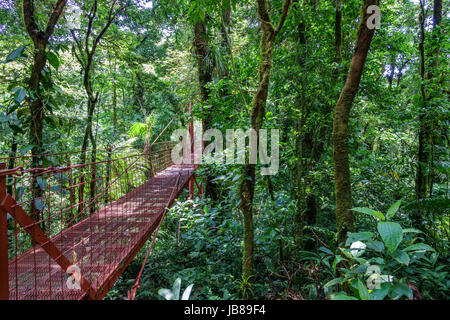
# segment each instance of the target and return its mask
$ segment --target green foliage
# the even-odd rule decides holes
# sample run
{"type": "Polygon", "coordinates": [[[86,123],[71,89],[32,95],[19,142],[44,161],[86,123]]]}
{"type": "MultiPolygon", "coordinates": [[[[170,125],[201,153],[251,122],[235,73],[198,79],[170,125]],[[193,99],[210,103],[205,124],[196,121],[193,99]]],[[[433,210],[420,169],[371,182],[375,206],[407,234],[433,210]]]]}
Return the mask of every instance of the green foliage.
{"type": "Polygon", "coordinates": [[[148,135],[147,134],[151,137],[152,136],[153,128],[155,124],[156,119],[154,115],[150,115],[145,119],[145,123],[138,122],[133,124],[128,133],[132,137],[139,137],[144,138],[148,135]]]}
{"type": "MultiPolygon", "coordinates": [[[[157,290],[181,279],[194,285],[190,299],[238,299],[244,287],[260,299],[411,299],[411,283],[425,299],[448,299],[450,289],[448,236],[450,228],[448,106],[448,19],[444,18],[438,32],[427,27],[425,38],[425,80],[421,79],[418,28],[419,5],[413,1],[381,1],[382,27],[375,32],[349,122],[349,155],[355,232],[349,233],[345,245],[336,248],[336,231],[332,130],[333,109],[339,97],[352,56],[361,1],[344,1],[340,61],[335,58],[335,1],[293,1],[287,20],[275,43],[263,128],[280,130],[280,171],[269,178],[256,175],[253,207],[255,231],[255,275],[253,284],[241,276],[242,222],[238,184],[243,174],[242,165],[204,164],[196,171],[200,181],[210,177],[217,190],[217,202],[207,198],[185,200],[186,194],[172,208],[164,221],[137,294],[138,299],[162,299],[157,290]],[[416,191],[417,156],[419,151],[418,134],[424,114],[428,120],[430,137],[425,147],[430,153],[430,161],[422,166],[429,182],[425,198],[418,199],[416,191]],[[367,267],[378,265],[384,280],[378,289],[368,289],[367,267]],[[422,83],[425,87],[427,109],[423,110],[422,83]]],[[[173,130],[187,125],[190,101],[195,119],[206,120],[223,133],[230,129],[249,128],[250,106],[258,84],[259,48],[261,29],[254,2],[234,0],[120,1],[127,4],[98,42],[92,65],[92,90],[98,93],[97,107],[92,120],[92,132],[99,150],[112,147],[139,153],[175,118],[159,141],[168,141],[173,130]],[[203,58],[211,73],[211,80],[206,86],[209,100],[200,102],[198,55],[193,45],[194,24],[203,23],[208,51],[203,58]],[[231,14],[230,25],[224,26],[227,9],[231,14]]],[[[77,39],[85,44],[91,7],[88,1],[72,1],[60,19],[45,51],[46,61],[40,85],[44,111],[42,144],[45,153],[80,150],[87,124],[87,105],[83,74],[80,68],[86,61],[85,50],[77,50],[77,39]]],[[[25,29],[20,1],[0,5],[0,136],[1,157],[29,155],[34,146],[30,141],[31,114],[29,105],[38,95],[28,87],[33,66],[33,44],[25,29]]],[[[109,299],[122,299],[131,287],[148,247],[147,243],[108,295],[109,299]]],[[[108,15],[111,1],[99,0],[98,13],[88,40],[89,47],[100,33],[108,15]]],[[[36,1],[35,19],[39,27],[45,26],[52,1],[36,1]]],[[[269,1],[272,24],[277,25],[283,1],[269,1]]],[[[432,1],[426,1],[427,22],[433,17],[432,1]]],[[[44,210],[46,203],[36,198],[35,207],[44,210]]],[[[51,192],[43,181],[36,181],[42,191],[51,192]]],[[[18,186],[17,195],[23,196],[23,186],[18,186]]],[[[13,167],[21,165],[16,159],[10,163],[13,167]]],[[[174,297],[178,287],[169,290],[174,297]]]]}
{"type": "Polygon", "coordinates": [[[3,62],[4,63],[6,63],[14,61],[18,59],[22,56],[23,56],[24,50],[25,52],[25,47],[19,47],[10,53],[3,62]]]}
{"type": "Polygon", "coordinates": [[[189,300],[189,297],[191,293],[193,286],[193,284],[189,285],[184,291],[180,299],[181,282],[181,278],[177,278],[174,283],[173,286],[172,290],[164,288],[158,290],[158,294],[162,296],[167,300],[189,300]]]}
{"type": "Polygon", "coordinates": [[[59,66],[60,66],[60,62],[58,56],[53,52],[50,51],[46,53],[46,55],[47,59],[51,66],[58,70],[59,66]]]}
{"type": "MultiPolygon", "coordinates": [[[[405,235],[417,230],[403,229],[398,223],[381,221],[377,223],[377,233],[366,231],[355,233],[349,233],[345,248],[340,248],[336,253],[328,252],[334,257],[333,270],[338,270],[341,276],[330,281],[324,285],[324,289],[331,289],[330,298],[338,300],[347,299],[375,300],[392,299],[413,299],[413,293],[412,288],[416,287],[422,290],[434,290],[438,292],[445,291],[448,286],[446,282],[440,282],[439,288],[427,287],[418,279],[423,279],[424,275],[418,275],[417,271],[427,265],[430,258],[437,257],[434,249],[417,238],[405,235]],[[345,288],[344,284],[349,284],[346,291],[339,291],[335,288],[345,288]],[[336,268],[339,264],[342,267],[336,268]]],[[[400,206],[398,201],[387,210],[386,217],[393,218],[400,206]]],[[[357,210],[362,213],[372,212],[372,210],[357,210]]],[[[438,270],[447,268],[444,263],[438,270]]]]}
{"type": "Polygon", "coordinates": [[[401,242],[403,237],[403,232],[401,227],[398,223],[392,222],[379,222],[377,225],[377,229],[384,243],[391,253],[393,253],[401,242]]]}

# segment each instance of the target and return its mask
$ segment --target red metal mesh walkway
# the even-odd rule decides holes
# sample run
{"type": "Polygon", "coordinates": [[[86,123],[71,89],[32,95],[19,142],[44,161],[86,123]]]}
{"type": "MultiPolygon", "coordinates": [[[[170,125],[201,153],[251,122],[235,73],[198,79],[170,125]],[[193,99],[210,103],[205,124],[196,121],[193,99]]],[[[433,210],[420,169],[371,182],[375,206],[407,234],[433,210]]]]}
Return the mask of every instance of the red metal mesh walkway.
{"type": "MultiPolygon", "coordinates": [[[[167,205],[171,203],[183,188],[188,181],[194,168],[183,166],[171,166],[138,188],[99,210],[70,228],[63,231],[57,236],[51,239],[62,253],[72,262],[75,251],[76,264],[81,270],[81,274],[86,278],[97,293],[96,298],[102,298],[107,292],[120,274],[139,250],[155,229],[167,205]]],[[[67,275],[47,254],[43,249],[31,249],[9,263],[10,285],[10,299],[82,299],[85,295],[84,290],[68,289],[66,285],[67,275]]]]}
{"type": "Polygon", "coordinates": [[[195,165],[172,165],[170,158],[170,145],[164,145],[152,151],[149,162],[144,156],[113,157],[79,166],[53,167],[42,170],[31,170],[19,176],[15,175],[8,185],[12,196],[0,195],[4,200],[0,209],[11,214],[8,224],[8,283],[9,299],[64,299],[103,298],[117,279],[151,235],[159,223],[165,211],[178,196],[193,175],[195,165]],[[86,288],[70,289],[67,283],[68,275],[66,271],[68,263],[78,267],[82,276],[90,289],[88,296],[86,288]],[[30,219],[28,223],[23,223],[24,219],[30,219]]]}

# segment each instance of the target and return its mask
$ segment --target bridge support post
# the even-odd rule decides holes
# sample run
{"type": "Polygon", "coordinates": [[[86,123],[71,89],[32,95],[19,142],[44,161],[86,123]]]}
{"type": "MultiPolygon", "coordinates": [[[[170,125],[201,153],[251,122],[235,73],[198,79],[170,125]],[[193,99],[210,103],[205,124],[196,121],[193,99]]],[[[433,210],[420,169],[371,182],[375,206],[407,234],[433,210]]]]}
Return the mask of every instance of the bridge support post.
{"type": "MultiPolygon", "coordinates": [[[[9,300],[9,285],[8,262],[8,236],[7,215],[6,211],[0,207],[0,300],[9,300]]],[[[7,176],[0,173],[0,203],[6,196],[6,182],[7,176]]],[[[6,163],[0,163],[0,171],[6,169],[6,163]]]]}

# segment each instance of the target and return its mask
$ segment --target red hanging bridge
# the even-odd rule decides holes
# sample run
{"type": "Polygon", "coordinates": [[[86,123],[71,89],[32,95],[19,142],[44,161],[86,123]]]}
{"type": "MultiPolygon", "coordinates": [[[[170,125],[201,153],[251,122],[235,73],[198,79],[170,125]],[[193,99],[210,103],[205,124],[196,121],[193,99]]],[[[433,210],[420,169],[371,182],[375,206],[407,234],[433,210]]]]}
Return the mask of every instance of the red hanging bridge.
{"type": "Polygon", "coordinates": [[[81,161],[83,153],[77,152],[41,155],[38,159],[28,156],[7,159],[14,164],[14,169],[6,169],[7,163],[0,163],[0,299],[102,299],[160,224],[167,210],[188,184],[191,197],[193,192],[195,164],[174,165],[171,160],[172,142],[155,143],[148,154],[129,154],[113,150],[97,151],[91,162],[81,161]],[[39,167],[31,165],[38,163],[39,167]]]}

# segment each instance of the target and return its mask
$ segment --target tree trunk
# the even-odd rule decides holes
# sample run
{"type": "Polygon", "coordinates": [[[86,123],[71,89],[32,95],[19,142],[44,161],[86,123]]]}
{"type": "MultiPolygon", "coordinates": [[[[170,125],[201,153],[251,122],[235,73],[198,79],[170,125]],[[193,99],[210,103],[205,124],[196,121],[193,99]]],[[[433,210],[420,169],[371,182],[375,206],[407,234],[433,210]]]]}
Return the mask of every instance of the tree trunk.
{"type": "MultiPolygon", "coordinates": [[[[430,58],[430,63],[428,72],[426,74],[425,38],[426,18],[425,13],[424,2],[420,1],[419,27],[420,39],[419,45],[420,63],[420,72],[421,82],[420,86],[421,100],[421,108],[419,114],[419,125],[418,144],[419,144],[417,168],[415,186],[416,196],[418,200],[426,198],[428,193],[432,197],[433,153],[433,147],[435,138],[434,131],[436,128],[436,120],[432,113],[431,101],[434,95],[434,90],[429,90],[428,96],[425,84],[428,80],[432,80],[436,75],[435,73],[439,66],[439,58],[440,46],[436,43],[435,50],[432,50],[433,54],[430,58]]],[[[442,18],[442,0],[435,0],[433,4],[433,32],[432,37],[438,43],[439,33],[439,29],[442,18]]],[[[417,227],[421,227],[421,219],[422,211],[419,203],[418,209],[417,213],[413,215],[413,220],[417,227]]]]}
{"type": "Polygon", "coordinates": [[[43,101],[40,88],[40,84],[42,77],[42,73],[46,63],[46,55],[45,51],[50,37],[53,34],[55,26],[64,9],[67,0],[60,0],[54,5],[48,20],[45,31],[41,31],[35,19],[35,6],[33,0],[23,0],[23,11],[25,26],[28,34],[33,41],[34,49],[32,70],[29,82],[28,92],[34,94],[34,99],[29,98],[29,104],[31,117],[30,126],[30,142],[33,146],[32,150],[33,160],[33,167],[39,166],[39,161],[38,156],[42,150],[43,120],[45,107],[43,101]]]}
{"type": "MultiPolygon", "coordinates": [[[[198,69],[198,78],[202,103],[204,104],[208,103],[210,92],[209,88],[207,86],[212,80],[212,73],[213,69],[212,60],[210,56],[211,52],[208,44],[207,27],[205,21],[198,20],[194,26],[194,45],[198,69]]],[[[218,186],[212,181],[214,177],[207,175],[204,177],[205,181],[205,192],[206,196],[214,200],[218,200],[218,186]]],[[[205,117],[203,121],[203,127],[205,131],[211,127],[211,120],[214,114],[214,110],[212,108],[205,117]]]]}
{"type": "MultiPolygon", "coordinates": [[[[230,0],[225,0],[223,4],[225,8],[222,8],[221,38],[222,38],[221,44],[224,58],[225,56],[229,62],[231,60],[232,55],[230,41],[228,35],[230,31],[231,21],[231,15],[232,9],[230,0]]],[[[225,84],[221,88],[219,93],[222,98],[225,99],[229,98],[232,94],[231,87],[229,81],[231,79],[230,72],[230,67],[228,64],[224,64],[224,70],[220,70],[219,74],[221,79],[225,80],[225,84]]]]}
{"type": "MultiPolygon", "coordinates": [[[[212,67],[211,63],[210,50],[208,45],[207,36],[207,29],[206,25],[204,21],[199,20],[195,23],[194,28],[194,42],[195,52],[197,60],[198,72],[198,77],[200,89],[201,98],[205,104],[209,100],[210,91],[207,87],[208,83],[212,81],[212,67]]],[[[209,118],[203,124],[208,125],[209,118]]]]}
{"type": "Polygon", "coordinates": [[[39,167],[39,162],[38,156],[42,151],[43,121],[45,107],[43,101],[39,84],[41,83],[42,73],[46,63],[46,57],[45,50],[47,43],[46,41],[39,40],[35,43],[34,60],[29,85],[29,91],[35,93],[35,99],[31,100],[30,107],[31,118],[30,125],[30,142],[33,146],[32,150],[33,160],[33,167],[39,167]]]}
{"type": "MultiPolygon", "coordinates": [[[[257,9],[259,18],[261,23],[262,33],[260,41],[260,46],[259,77],[258,88],[252,100],[251,127],[259,134],[259,129],[261,129],[266,105],[272,60],[273,47],[275,40],[283,25],[287,15],[291,1],[285,0],[283,7],[283,12],[277,29],[274,28],[268,13],[268,5],[266,0],[257,0],[257,9]]],[[[244,239],[242,272],[243,284],[242,291],[244,299],[251,299],[251,292],[248,288],[254,280],[253,275],[254,253],[254,240],[253,203],[255,180],[255,164],[246,164],[244,169],[239,188],[241,200],[241,207],[243,215],[243,241],[244,239]]]]}
{"type": "MultiPolygon", "coordinates": [[[[428,73],[428,77],[434,89],[432,92],[430,92],[429,100],[433,100],[435,96],[442,84],[437,85],[435,81],[431,81],[438,75],[439,69],[440,43],[441,32],[440,27],[442,19],[442,0],[434,0],[433,7],[433,32],[432,37],[434,41],[432,42],[436,43],[435,48],[432,53],[433,55],[430,60],[431,60],[431,65],[430,69],[428,73]]],[[[432,128],[430,141],[431,145],[431,153],[429,166],[430,166],[428,178],[429,187],[429,191],[428,196],[431,197],[433,196],[434,171],[435,146],[438,142],[436,141],[438,140],[437,133],[439,125],[437,121],[437,117],[431,114],[431,128],[432,128]]]]}
{"type": "MultiPolygon", "coordinates": [[[[30,125],[30,144],[32,144],[32,167],[40,167],[42,164],[39,156],[42,152],[43,122],[45,106],[43,100],[42,93],[40,89],[40,85],[42,78],[42,73],[46,63],[46,47],[49,41],[50,36],[53,34],[55,26],[64,9],[67,0],[58,0],[56,4],[52,7],[52,11],[49,17],[45,31],[40,30],[35,18],[35,6],[33,0],[23,0],[23,13],[26,30],[33,42],[34,47],[33,62],[31,73],[28,85],[28,94],[31,96],[28,98],[31,118],[30,125]]],[[[33,198],[39,198],[42,196],[42,191],[36,181],[36,176],[31,183],[33,187],[33,198]]],[[[35,221],[40,220],[41,213],[35,205],[35,201],[31,201],[31,216],[35,221]]]]}
{"type": "Polygon", "coordinates": [[[116,81],[114,78],[113,85],[113,129],[115,135],[117,132],[117,86],[116,81]]]}
{"type": "Polygon", "coordinates": [[[333,133],[333,149],[336,203],[336,214],[338,238],[339,243],[345,243],[347,232],[354,230],[354,219],[351,210],[352,205],[348,145],[349,132],[348,128],[350,112],[353,101],[358,89],[367,55],[374,33],[374,29],[367,28],[367,20],[369,16],[366,9],[370,5],[377,5],[377,0],[365,0],[362,7],[362,18],[358,29],[354,52],[346,82],[334,110],[333,133]]]}
{"type": "Polygon", "coordinates": [[[339,64],[342,62],[342,56],[341,52],[342,44],[342,27],[341,29],[342,23],[342,0],[336,0],[335,9],[336,9],[335,18],[335,52],[334,61],[339,64]]]}
{"type": "MultiPolygon", "coordinates": [[[[82,151],[80,159],[80,164],[85,164],[87,157],[87,151],[90,140],[92,147],[91,160],[95,161],[96,145],[95,140],[93,136],[92,128],[93,116],[98,96],[94,96],[91,79],[91,68],[92,64],[93,56],[89,55],[85,70],[84,71],[84,76],[83,81],[86,93],[88,97],[86,125],[84,135],[82,147],[82,151]]],[[[81,213],[83,209],[84,191],[84,183],[85,179],[86,167],[81,167],[80,170],[79,204],[79,213],[81,213]]],[[[90,194],[91,198],[95,197],[95,181],[91,183],[90,190],[90,194]]],[[[94,167],[92,167],[91,177],[94,178],[94,174],[95,172],[94,167]]]]}
{"type": "Polygon", "coordinates": [[[298,24],[299,48],[298,62],[301,69],[300,79],[301,83],[301,88],[298,94],[298,103],[301,114],[297,124],[296,149],[297,160],[296,169],[296,196],[297,200],[296,213],[296,229],[295,240],[297,249],[301,249],[303,234],[303,217],[305,206],[305,195],[304,172],[303,160],[304,156],[304,147],[305,125],[308,114],[309,113],[306,109],[307,102],[305,96],[307,81],[307,70],[305,69],[306,61],[306,37],[305,32],[306,26],[304,21],[298,24]]]}
{"type": "MultiPolygon", "coordinates": [[[[426,197],[428,181],[428,176],[427,172],[430,155],[429,149],[430,145],[430,132],[429,119],[427,115],[427,97],[425,89],[425,19],[425,8],[421,0],[420,5],[421,11],[419,15],[420,42],[419,43],[420,65],[420,76],[422,81],[420,85],[421,103],[419,114],[419,133],[418,138],[419,142],[418,159],[418,163],[416,175],[415,191],[418,199],[422,199],[426,197]]],[[[416,222],[418,223],[419,218],[415,217],[416,222]]],[[[420,214],[420,208],[419,210],[419,216],[420,214]]]]}

